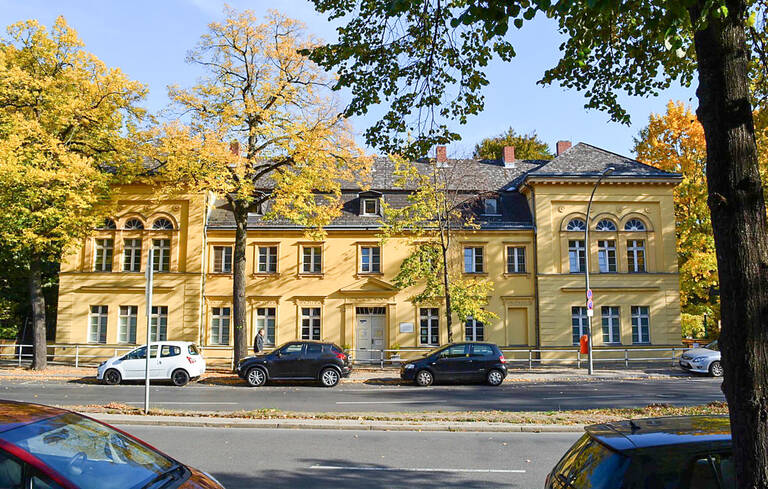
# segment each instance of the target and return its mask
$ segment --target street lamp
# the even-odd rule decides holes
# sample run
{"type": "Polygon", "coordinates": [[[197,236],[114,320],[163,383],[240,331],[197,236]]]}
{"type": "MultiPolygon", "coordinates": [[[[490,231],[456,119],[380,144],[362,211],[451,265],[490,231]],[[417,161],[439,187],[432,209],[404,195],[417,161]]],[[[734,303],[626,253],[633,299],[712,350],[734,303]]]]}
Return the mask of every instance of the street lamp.
{"type": "Polygon", "coordinates": [[[593,376],[593,358],[592,323],[593,311],[588,304],[592,301],[589,277],[589,267],[590,245],[589,239],[590,213],[593,198],[596,191],[603,178],[614,172],[615,168],[611,166],[605,169],[600,175],[594,186],[589,200],[586,214],[585,229],[585,292],[587,309],[588,323],[588,374],[593,376]]]}

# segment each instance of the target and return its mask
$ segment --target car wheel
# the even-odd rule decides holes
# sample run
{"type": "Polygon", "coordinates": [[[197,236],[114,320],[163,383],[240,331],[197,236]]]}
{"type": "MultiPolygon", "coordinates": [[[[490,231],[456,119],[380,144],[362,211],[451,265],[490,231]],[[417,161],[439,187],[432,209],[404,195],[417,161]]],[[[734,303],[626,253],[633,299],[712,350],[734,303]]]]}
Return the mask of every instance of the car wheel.
{"type": "Polygon", "coordinates": [[[434,379],[433,375],[430,371],[426,370],[422,370],[416,373],[415,379],[416,385],[424,387],[429,386],[433,383],[434,379]]]}
{"type": "Polygon", "coordinates": [[[245,379],[251,387],[257,387],[262,386],[266,383],[267,377],[265,372],[262,368],[254,367],[247,371],[245,379]]]}
{"type": "Polygon", "coordinates": [[[108,385],[115,385],[120,384],[122,378],[120,372],[115,369],[108,369],[104,374],[103,378],[103,382],[108,385]]]}
{"type": "Polygon", "coordinates": [[[339,373],[336,369],[332,368],[327,368],[322,370],[320,374],[320,378],[321,382],[324,387],[334,387],[339,383],[340,377],[339,373]]]}
{"type": "Polygon", "coordinates": [[[171,376],[171,379],[174,385],[180,387],[185,385],[189,382],[190,378],[189,374],[183,369],[178,369],[174,371],[171,376]]]}
{"type": "Polygon", "coordinates": [[[720,362],[721,361],[715,361],[710,364],[709,369],[709,374],[714,377],[722,377],[723,373],[723,368],[720,362]]]}
{"type": "Polygon", "coordinates": [[[488,384],[492,386],[498,386],[502,384],[504,379],[504,375],[499,369],[493,369],[488,372],[486,380],[488,384]]]}

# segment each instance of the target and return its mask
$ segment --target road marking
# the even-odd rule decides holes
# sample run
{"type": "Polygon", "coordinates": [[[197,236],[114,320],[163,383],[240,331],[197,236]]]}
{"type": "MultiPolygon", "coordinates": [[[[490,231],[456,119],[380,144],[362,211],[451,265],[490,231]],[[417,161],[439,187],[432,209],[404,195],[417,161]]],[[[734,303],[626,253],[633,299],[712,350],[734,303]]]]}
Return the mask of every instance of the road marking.
{"type": "MultiPolygon", "coordinates": [[[[207,405],[236,405],[240,403],[234,402],[207,402],[189,401],[181,402],[161,401],[157,401],[155,400],[150,402],[153,404],[163,404],[167,405],[171,404],[184,405],[190,404],[207,405]]],[[[145,403],[142,401],[130,401],[123,403],[128,404],[142,405],[145,403]]]]}
{"type": "Polygon", "coordinates": [[[641,395],[628,395],[624,394],[594,396],[593,395],[585,394],[586,395],[567,397],[569,396],[559,397],[544,397],[540,399],[545,400],[560,400],[581,399],[585,400],[596,399],[625,398],[629,398],[646,397],[641,395]]]}
{"type": "Polygon", "coordinates": [[[415,400],[413,401],[337,401],[336,403],[337,405],[342,404],[406,404],[427,403],[429,404],[434,403],[447,402],[447,400],[415,400]]]}
{"type": "Polygon", "coordinates": [[[513,469],[470,469],[448,468],[403,468],[381,467],[363,467],[335,466],[313,465],[309,469],[324,470],[345,470],[368,471],[394,471],[417,472],[437,472],[460,473],[525,473],[525,470],[513,469]]]}

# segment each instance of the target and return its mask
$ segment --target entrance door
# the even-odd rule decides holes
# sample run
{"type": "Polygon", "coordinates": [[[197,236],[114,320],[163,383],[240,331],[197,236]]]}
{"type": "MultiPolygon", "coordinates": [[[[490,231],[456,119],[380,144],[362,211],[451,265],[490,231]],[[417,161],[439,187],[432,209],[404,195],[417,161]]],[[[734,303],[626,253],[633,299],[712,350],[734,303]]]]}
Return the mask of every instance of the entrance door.
{"type": "Polygon", "coordinates": [[[386,318],[386,312],[384,307],[358,307],[356,310],[357,323],[356,328],[356,349],[355,356],[357,360],[377,360],[381,358],[381,351],[385,346],[384,342],[386,318]]]}

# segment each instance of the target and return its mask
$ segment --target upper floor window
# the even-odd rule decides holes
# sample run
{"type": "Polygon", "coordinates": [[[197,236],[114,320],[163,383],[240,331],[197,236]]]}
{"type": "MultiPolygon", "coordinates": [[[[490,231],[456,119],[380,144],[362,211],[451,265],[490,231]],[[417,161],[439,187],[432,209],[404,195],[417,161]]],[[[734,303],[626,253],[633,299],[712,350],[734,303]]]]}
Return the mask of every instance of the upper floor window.
{"type": "Polygon", "coordinates": [[[569,240],[569,261],[570,273],[583,273],[585,269],[585,246],[583,240],[569,240]]]}
{"type": "Polygon", "coordinates": [[[571,219],[566,226],[566,231],[586,231],[586,224],[584,220],[579,218],[571,219]]]}
{"type": "Polygon", "coordinates": [[[645,251],[644,240],[628,240],[627,243],[628,270],[630,273],[641,272],[646,272],[645,261],[645,251]]]}
{"type": "Polygon", "coordinates": [[[259,253],[257,273],[277,273],[277,262],[278,258],[277,254],[278,250],[278,246],[259,246],[258,250],[259,253]]]}
{"type": "Polygon", "coordinates": [[[128,272],[139,272],[141,268],[142,239],[124,239],[124,248],[123,271],[128,272]]]}
{"type": "Polygon", "coordinates": [[[173,230],[174,226],[172,222],[168,219],[164,218],[157,218],[153,224],[152,229],[157,230],[173,230]]]}
{"type": "Polygon", "coordinates": [[[361,204],[361,215],[366,216],[374,216],[379,215],[379,198],[363,198],[361,204]]]}
{"type": "Polygon", "coordinates": [[[595,226],[596,231],[608,232],[617,230],[616,224],[609,219],[602,219],[597,223],[596,228],[595,226]]]}
{"type": "Polygon", "coordinates": [[[214,246],[214,258],[213,269],[214,273],[232,273],[232,247],[228,246],[214,246]]]}
{"type": "Polygon", "coordinates": [[[498,202],[498,198],[485,198],[484,201],[484,215],[499,215],[498,202]]]}
{"type": "Polygon", "coordinates": [[[483,258],[483,247],[464,247],[464,273],[484,273],[483,258]]]}
{"type": "Polygon", "coordinates": [[[107,272],[112,271],[112,267],[114,244],[113,239],[96,239],[95,242],[94,267],[94,271],[100,271],[107,272]]]}
{"type": "Polygon", "coordinates": [[[507,249],[507,273],[525,273],[526,269],[525,262],[525,247],[517,247],[509,246],[507,249]]]}
{"type": "Polygon", "coordinates": [[[361,273],[380,273],[381,269],[381,250],[379,246],[362,246],[360,250],[361,255],[360,270],[361,273]]]}
{"type": "Polygon", "coordinates": [[[614,240],[598,240],[598,257],[599,269],[601,273],[609,273],[617,271],[616,258],[616,249],[614,240]]]}
{"type": "Polygon", "coordinates": [[[637,219],[631,219],[625,224],[624,231],[646,231],[646,226],[641,220],[637,219]]]}
{"type": "Polygon", "coordinates": [[[319,246],[305,246],[302,250],[302,273],[309,274],[318,274],[322,272],[322,248],[319,246]]]}
{"type": "Polygon", "coordinates": [[[108,230],[114,230],[116,229],[116,225],[114,220],[109,218],[106,218],[97,228],[97,229],[108,230]]]}
{"type": "Polygon", "coordinates": [[[124,229],[127,230],[142,230],[144,229],[144,225],[142,221],[140,219],[136,218],[131,218],[126,221],[124,225],[124,229]]]}
{"type": "Polygon", "coordinates": [[[155,239],[153,242],[153,271],[158,272],[169,272],[170,268],[170,240],[166,239],[155,239]]]}

